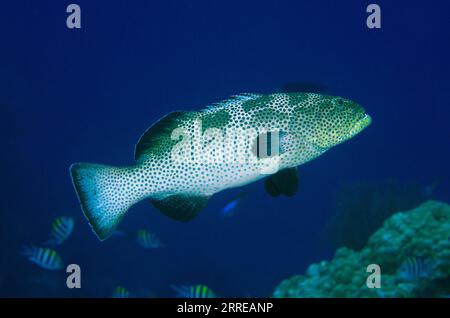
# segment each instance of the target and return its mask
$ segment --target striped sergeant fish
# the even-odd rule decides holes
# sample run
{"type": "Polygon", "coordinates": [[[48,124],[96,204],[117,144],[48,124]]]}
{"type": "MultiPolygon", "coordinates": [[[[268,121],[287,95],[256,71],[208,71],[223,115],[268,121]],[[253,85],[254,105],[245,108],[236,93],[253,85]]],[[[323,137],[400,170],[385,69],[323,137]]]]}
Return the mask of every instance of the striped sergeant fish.
{"type": "Polygon", "coordinates": [[[217,296],[216,295],[211,289],[204,285],[198,284],[200,285],[182,286],[177,286],[171,285],[171,288],[177,293],[177,297],[180,298],[214,298],[217,296]]]}
{"type": "Polygon", "coordinates": [[[49,240],[48,239],[47,244],[57,246],[57,245],[61,245],[71,234],[73,230],[74,226],[74,221],[72,217],[64,216],[60,216],[62,217],[57,217],[53,222],[51,228],[51,232],[49,240]]]}
{"type": "Polygon", "coordinates": [[[409,257],[400,265],[399,271],[399,275],[403,280],[410,281],[415,281],[419,279],[431,276],[436,264],[434,260],[428,259],[423,258],[409,257]]]}
{"type": "Polygon", "coordinates": [[[43,247],[27,246],[22,253],[30,261],[45,269],[50,270],[59,270],[64,267],[64,263],[60,255],[54,250],[49,248],[43,247]]]}
{"type": "Polygon", "coordinates": [[[147,249],[163,247],[162,243],[156,235],[156,234],[148,232],[148,231],[142,229],[137,231],[136,236],[137,243],[142,247],[147,249]]]}
{"type": "Polygon", "coordinates": [[[112,298],[129,298],[130,294],[130,292],[125,288],[121,286],[118,286],[114,289],[112,298]]]}

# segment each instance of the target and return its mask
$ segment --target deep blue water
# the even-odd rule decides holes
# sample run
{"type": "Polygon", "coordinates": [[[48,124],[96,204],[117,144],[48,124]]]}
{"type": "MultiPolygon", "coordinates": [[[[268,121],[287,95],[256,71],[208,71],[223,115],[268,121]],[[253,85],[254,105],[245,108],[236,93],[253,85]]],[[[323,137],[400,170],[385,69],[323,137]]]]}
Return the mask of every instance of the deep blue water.
{"type": "Polygon", "coordinates": [[[70,30],[65,27],[67,1],[19,1],[2,2],[0,18],[0,130],[3,142],[1,160],[0,296],[110,297],[114,286],[121,285],[132,291],[147,291],[159,296],[174,296],[170,285],[206,284],[221,296],[269,296],[280,281],[295,274],[301,274],[310,263],[333,257],[333,250],[325,238],[325,229],[334,211],[333,194],[340,184],[354,180],[377,180],[394,179],[426,185],[435,177],[442,180],[432,197],[449,202],[450,108],[450,26],[448,1],[376,1],[382,8],[382,29],[370,30],[365,26],[367,1],[131,1],[76,1],[82,9],[82,29],[70,30]],[[134,146],[141,134],[157,119],[173,110],[194,110],[241,92],[273,93],[286,82],[315,82],[328,86],[328,93],[359,101],[373,118],[373,124],[359,135],[300,168],[300,191],[294,198],[271,198],[264,192],[262,182],[215,195],[197,219],[185,225],[166,218],[146,201],[132,208],[119,228],[129,232],[144,227],[156,232],[167,247],[155,250],[143,250],[130,239],[114,238],[101,242],[93,234],[80,209],[69,175],[69,165],[77,161],[119,165],[132,165],[134,146]],[[65,288],[65,272],[54,273],[40,269],[19,255],[21,246],[32,243],[39,244],[47,238],[52,220],[58,215],[71,215],[75,220],[75,231],[59,250],[66,263],[78,263],[82,270],[82,288],[76,291],[65,288]],[[220,209],[242,190],[249,191],[235,215],[229,218],[220,217],[220,209]]]}

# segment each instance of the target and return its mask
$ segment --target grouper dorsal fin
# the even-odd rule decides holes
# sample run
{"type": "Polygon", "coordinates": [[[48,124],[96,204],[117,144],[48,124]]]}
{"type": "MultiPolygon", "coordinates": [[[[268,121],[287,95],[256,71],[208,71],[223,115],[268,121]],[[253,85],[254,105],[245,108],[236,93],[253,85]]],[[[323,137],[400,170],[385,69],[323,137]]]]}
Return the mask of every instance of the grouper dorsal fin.
{"type": "Polygon", "coordinates": [[[260,94],[254,93],[241,93],[239,94],[230,96],[229,98],[213,104],[207,107],[207,110],[211,110],[213,111],[225,108],[227,108],[231,105],[237,103],[255,99],[259,98],[264,95],[260,94]]]}
{"type": "Polygon", "coordinates": [[[268,177],[265,181],[264,185],[265,189],[269,194],[274,197],[278,196],[282,194],[291,197],[296,193],[298,189],[299,179],[298,175],[297,166],[292,168],[288,168],[281,170],[274,174],[268,177]]]}
{"type": "Polygon", "coordinates": [[[165,198],[160,200],[152,199],[151,201],[155,207],[159,209],[162,213],[171,218],[183,222],[187,222],[191,220],[196,217],[201,210],[205,207],[210,197],[211,196],[195,196],[184,194],[177,194],[165,198]]]}
{"type": "Polygon", "coordinates": [[[160,153],[166,151],[170,151],[171,149],[170,145],[175,145],[178,141],[171,140],[171,135],[174,129],[179,127],[187,120],[195,116],[195,112],[187,111],[175,111],[168,114],[157,121],[141,136],[135,147],[135,160],[140,161],[149,156],[147,155],[160,153]]]}

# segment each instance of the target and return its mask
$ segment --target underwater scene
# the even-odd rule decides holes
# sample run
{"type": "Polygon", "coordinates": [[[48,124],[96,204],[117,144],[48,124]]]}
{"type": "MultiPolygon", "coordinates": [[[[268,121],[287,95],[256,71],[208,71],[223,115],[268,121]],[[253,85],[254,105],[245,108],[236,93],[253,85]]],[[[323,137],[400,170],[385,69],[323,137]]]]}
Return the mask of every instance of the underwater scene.
{"type": "Polygon", "coordinates": [[[0,18],[0,131],[2,136],[0,222],[0,298],[9,298],[355,298],[448,298],[450,294],[450,29],[449,1],[287,1],[184,1],[180,0],[150,1],[42,1],[20,0],[2,3],[0,18]]]}

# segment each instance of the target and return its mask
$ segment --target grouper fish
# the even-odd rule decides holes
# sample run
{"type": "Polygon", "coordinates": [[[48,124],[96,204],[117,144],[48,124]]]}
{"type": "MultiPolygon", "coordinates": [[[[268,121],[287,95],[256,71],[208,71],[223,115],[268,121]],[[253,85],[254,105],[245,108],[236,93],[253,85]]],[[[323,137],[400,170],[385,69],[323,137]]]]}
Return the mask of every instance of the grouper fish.
{"type": "Polygon", "coordinates": [[[174,111],[158,120],[143,134],[135,147],[135,164],[127,167],[121,167],[84,163],[75,163],[70,168],[71,178],[83,211],[93,230],[101,241],[108,238],[114,231],[129,209],[140,200],[149,199],[155,207],[170,218],[184,222],[191,220],[203,209],[212,195],[226,189],[243,186],[266,177],[271,182],[265,185],[269,193],[275,196],[280,194],[292,195],[295,191],[288,189],[283,190],[283,180],[296,183],[296,167],[316,158],[331,148],[355,136],[371,123],[371,118],[358,103],[344,98],[313,93],[245,94],[237,95],[199,111],[174,111]]]}

